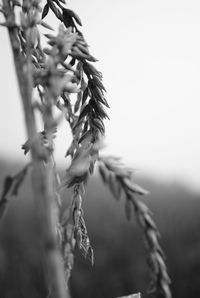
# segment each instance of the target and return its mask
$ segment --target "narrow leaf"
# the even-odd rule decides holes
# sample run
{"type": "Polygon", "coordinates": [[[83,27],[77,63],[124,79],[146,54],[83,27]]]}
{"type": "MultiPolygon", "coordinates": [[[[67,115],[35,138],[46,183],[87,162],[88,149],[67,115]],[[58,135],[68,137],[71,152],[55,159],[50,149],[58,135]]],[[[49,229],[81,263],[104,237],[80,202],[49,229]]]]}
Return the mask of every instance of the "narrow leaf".
{"type": "Polygon", "coordinates": [[[92,124],[100,131],[103,136],[105,132],[105,130],[104,123],[99,120],[101,119],[93,119],[92,124]]]}
{"type": "Polygon", "coordinates": [[[48,2],[49,6],[58,19],[61,19],[59,20],[63,21],[63,19],[62,15],[60,11],[55,5],[52,1],[50,1],[48,2]]]}
{"type": "Polygon", "coordinates": [[[157,230],[157,229],[156,225],[151,216],[150,216],[147,212],[144,216],[145,221],[147,225],[151,228],[155,230],[157,230]]]}
{"type": "Polygon", "coordinates": [[[89,90],[88,87],[84,90],[82,98],[82,104],[84,104],[87,99],[89,94],[89,90]]]}
{"type": "Polygon", "coordinates": [[[86,132],[85,132],[81,137],[78,142],[79,144],[83,142],[83,140],[85,140],[86,146],[91,143],[92,138],[92,134],[90,130],[86,132]]]}
{"type": "Polygon", "coordinates": [[[120,190],[121,187],[119,183],[114,174],[111,173],[109,177],[109,185],[111,192],[116,200],[119,200],[120,198],[121,191],[120,190]]]}
{"type": "Polygon", "coordinates": [[[124,178],[123,180],[128,189],[132,192],[140,195],[144,195],[149,194],[149,192],[133,182],[129,179],[128,178],[124,178]]]}
{"type": "Polygon", "coordinates": [[[43,9],[42,15],[42,19],[45,18],[49,11],[49,5],[47,2],[43,9]]]}
{"type": "Polygon", "coordinates": [[[12,191],[12,195],[15,195],[15,197],[18,193],[19,189],[25,178],[29,167],[30,165],[31,164],[27,165],[16,177],[15,175],[15,183],[12,191]]]}
{"type": "Polygon", "coordinates": [[[75,25],[71,15],[69,14],[67,9],[64,8],[63,11],[62,16],[63,22],[66,27],[67,28],[71,27],[75,27],[75,25]]]}
{"type": "Polygon", "coordinates": [[[88,61],[94,62],[98,62],[98,58],[97,60],[94,56],[90,55],[86,58],[88,61]]]}
{"type": "Polygon", "coordinates": [[[5,196],[4,198],[0,200],[0,219],[2,219],[5,214],[6,208],[7,210],[7,200],[5,196]]]}
{"type": "Polygon", "coordinates": [[[91,63],[87,62],[85,63],[84,63],[83,67],[84,71],[89,73],[92,74],[93,78],[95,76],[102,79],[102,73],[95,68],[91,63]]]}
{"type": "Polygon", "coordinates": [[[82,91],[81,91],[77,94],[77,98],[74,108],[74,112],[77,113],[80,107],[80,105],[82,98],[82,91]]]}
{"type": "Polygon", "coordinates": [[[54,29],[47,23],[43,21],[42,22],[41,20],[40,25],[52,31],[54,31],[54,29]]]}
{"type": "Polygon", "coordinates": [[[109,180],[109,174],[107,170],[106,169],[103,164],[100,164],[98,168],[99,168],[99,172],[102,179],[105,185],[106,184],[107,184],[109,180]]]}
{"type": "Polygon", "coordinates": [[[1,201],[4,200],[11,188],[13,184],[13,178],[11,176],[7,176],[4,181],[3,191],[1,197],[1,201]]]}
{"type": "Polygon", "coordinates": [[[79,121],[80,120],[87,115],[90,109],[90,106],[88,105],[86,105],[82,111],[79,117],[79,121]]]}
{"type": "Polygon", "coordinates": [[[78,25],[82,26],[82,23],[79,16],[73,11],[69,9],[63,8],[63,15],[65,15],[66,17],[66,15],[70,16],[70,17],[75,19],[75,20],[78,25]]]}

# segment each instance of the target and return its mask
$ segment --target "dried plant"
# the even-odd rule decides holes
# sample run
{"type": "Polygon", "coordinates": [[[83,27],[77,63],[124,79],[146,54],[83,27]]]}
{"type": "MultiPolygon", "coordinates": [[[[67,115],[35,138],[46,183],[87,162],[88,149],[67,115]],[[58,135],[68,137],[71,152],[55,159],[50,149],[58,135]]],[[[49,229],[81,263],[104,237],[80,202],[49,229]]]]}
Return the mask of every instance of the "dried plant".
{"type": "MultiPolygon", "coordinates": [[[[102,83],[102,74],[90,63],[97,61],[89,51],[88,45],[80,29],[82,25],[80,18],[76,13],[66,7],[64,0],[47,0],[43,8],[39,0],[2,0],[1,11],[6,21],[0,24],[8,29],[23,106],[28,139],[22,147],[25,154],[30,152],[31,162],[23,170],[13,177],[6,177],[0,203],[0,217],[4,214],[10,196],[16,195],[29,169],[31,169],[31,173],[34,196],[43,239],[43,245],[46,252],[46,258],[45,262],[49,289],[49,296],[61,298],[68,297],[67,287],[74,261],[74,249],[76,245],[84,256],[93,264],[94,256],[83,214],[82,204],[86,183],[94,171],[95,163],[99,163],[99,170],[104,182],[109,185],[111,191],[118,200],[123,190],[126,198],[125,205],[126,217],[130,219],[132,205],[138,221],[143,231],[149,257],[148,262],[152,271],[152,288],[158,296],[170,298],[169,279],[164,261],[164,256],[158,241],[159,234],[149,209],[137,195],[144,195],[148,192],[132,182],[132,170],[124,168],[116,158],[106,158],[99,155],[105,130],[104,119],[108,117],[106,110],[109,106],[104,95],[106,91],[102,83]],[[61,118],[64,118],[70,126],[73,137],[72,143],[66,151],[66,157],[70,157],[71,162],[66,172],[66,176],[60,181],[53,155],[54,149],[54,141],[61,118]],[[72,188],[72,199],[69,207],[64,208],[58,191],[63,187],[72,188]],[[57,34],[44,19],[51,10],[60,24],[57,34]],[[39,110],[43,121],[43,131],[37,131],[35,115],[35,110],[39,110]],[[50,32],[42,36],[41,26],[50,32]],[[61,112],[59,117],[54,116],[54,108],[61,112]],[[47,47],[42,47],[41,38],[45,38],[47,47]]],[[[139,297],[139,293],[128,297],[139,297]]]]}

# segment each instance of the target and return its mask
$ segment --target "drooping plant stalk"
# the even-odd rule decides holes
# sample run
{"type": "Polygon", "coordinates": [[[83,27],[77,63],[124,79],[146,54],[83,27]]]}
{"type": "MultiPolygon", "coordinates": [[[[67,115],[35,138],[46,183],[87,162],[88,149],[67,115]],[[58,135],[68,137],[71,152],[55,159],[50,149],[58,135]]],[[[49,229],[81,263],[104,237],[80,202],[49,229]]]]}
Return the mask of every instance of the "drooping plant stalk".
{"type": "MultiPolygon", "coordinates": [[[[41,11],[40,0],[4,0],[1,9],[5,17],[4,25],[8,28],[24,111],[28,140],[22,147],[26,155],[30,150],[31,158],[33,191],[41,227],[44,248],[47,257],[45,261],[48,280],[49,296],[59,298],[69,297],[66,288],[68,284],[74,261],[74,251],[76,244],[84,256],[93,264],[94,256],[83,214],[82,203],[87,181],[94,170],[94,166],[98,161],[101,175],[104,181],[110,188],[115,197],[119,198],[122,190],[126,197],[125,207],[127,218],[130,217],[131,206],[134,206],[135,214],[144,233],[148,249],[153,285],[157,297],[171,298],[169,286],[170,281],[167,273],[162,252],[158,243],[158,231],[147,207],[136,195],[146,194],[145,190],[133,183],[130,171],[119,164],[116,160],[103,158],[98,155],[102,145],[101,140],[105,132],[104,119],[108,117],[104,107],[109,107],[104,95],[105,89],[102,83],[102,75],[90,62],[97,61],[90,53],[83,35],[79,28],[82,24],[80,18],[71,10],[65,7],[65,0],[47,0],[41,11]],[[71,163],[62,182],[60,182],[53,156],[54,148],[54,140],[62,116],[70,126],[73,138],[71,145],[67,150],[66,156],[71,158],[71,163]],[[44,34],[48,47],[43,48],[40,43],[41,35],[38,26],[42,26],[49,30],[53,29],[43,20],[48,14],[51,10],[61,24],[57,34],[44,34]],[[67,187],[72,189],[72,198],[68,208],[64,208],[58,193],[59,187],[67,187]],[[41,113],[44,129],[41,133],[37,131],[34,109],[38,109],[41,113]],[[17,5],[20,10],[20,24],[15,23],[15,15],[17,5]],[[55,108],[61,110],[61,116],[56,119],[52,113],[55,108]],[[36,93],[37,101],[33,103],[33,89],[36,93]],[[78,94],[75,99],[71,97],[72,93],[78,94]]],[[[8,196],[16,193],[27,172],[26,167],[16,176],[6,178],[0,202],[0,217],[7,205],[8,196]]]]}
{"type": "MultiPolygon", "coordinates": [[[[30,140],[31,144],[30,148],[32,163],[32,176],[33,194],[35,201],[42,234],[43,247],[45,252],[46,258],[45,262],[50,297],[65,298],[69,297],[67,293],[63,269],[60,252],[58,248],[56,232],[55,228],[57,219],[55,217],[55,206],[54,197],[55,197],[53,185],[54,175],[52,165],[51,158],[41,145],[41,143],[37,133],[33,106],[32,101],[33,84],[32,65],[32,49],[33,35],[38,32],[36,30],[35,32],[37,19],[39,12],[39,1],[24,1],[23,12],[24,27],[21,33],[15,23],[15,13],[14,11],[16,2],[11,0],[3,0],[3,10],[10,39],[20,92],[22,101],[28,139],[30,140]],[[24,52],[22,52],[19,35],[23,33],[24,42],[26,42],[26,48],[24,52]]],[[[51,107],[48,106],[49,113],[45,119],[48,130],[52,122],[51,115],[51,107]]]]}
{"type": "Polygon", "coordinates": [[[159,298],[160,297],[171,298],[171,292],[169,286],[171,282],[167,272],[167,268],[165,262],[165,256],[160,246],[159,241],[159,237],[160,235],[157,227],[153,219],[151,211],[141,199],[139,199],[139,196],[148,194],[148,192],[132,181],[132,177],[133,171],[129,168],[124,167],[119,158],[109,157],[99,157],[99,172],[101,177],[104,183],[109,187],[111,192],[116,199],[119,200],[123,193],[125,196],[125,213],[128,220],[130,220],[133,208],[138,222],[142,230],[144,237],[145,244],[147,252],[147,262],[151,271],[151,281],[149,287],[148,292],[159,298]]]}

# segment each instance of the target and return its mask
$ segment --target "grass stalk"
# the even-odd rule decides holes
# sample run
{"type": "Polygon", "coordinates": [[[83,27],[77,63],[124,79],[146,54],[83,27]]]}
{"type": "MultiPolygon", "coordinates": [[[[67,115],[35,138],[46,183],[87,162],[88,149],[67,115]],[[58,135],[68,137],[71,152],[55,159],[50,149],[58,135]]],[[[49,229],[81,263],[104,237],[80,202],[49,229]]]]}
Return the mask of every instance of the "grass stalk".
{"type": "MultiPolygon", "coordinates": [[[[16,32],[17,28],[8,25],[8,30],[14,61],[23,108],[24,115],[27,134],[29,140],[32,140],[33,143],[30,149],[31,153],[32,167],[32,177],[33,196],[34,198],[42,235],[42,242],[46,257],[45,264],[49,289],[49,297],[62,298],[69,298],[67,291],[67,287],[65,282],[63,266],[59,248],[57,244],[56,228],[55,201],[55,195],[53,187],[54,174],[52,161],[49,159],[45,164],[41,157],[41,146],[39,141],[35,136],[37,135],[35,118],[32,103],[32,98],[33,82],[32,77],[30,56],[24,57],[21,55],[16,32]]],[[[5,0],[4,3],[7,13],[9,12],[9,17],[14,17],[10,1],[5,0]]],[[[4,16],[8,18],[8,14],[4,16]]]]}

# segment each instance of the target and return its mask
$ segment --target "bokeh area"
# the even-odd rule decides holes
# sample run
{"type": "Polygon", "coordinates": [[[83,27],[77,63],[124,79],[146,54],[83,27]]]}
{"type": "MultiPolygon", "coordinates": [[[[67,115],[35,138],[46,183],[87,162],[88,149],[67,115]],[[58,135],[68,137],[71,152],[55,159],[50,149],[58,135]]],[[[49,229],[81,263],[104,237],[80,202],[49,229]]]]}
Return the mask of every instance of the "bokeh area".
{"type": "MultiPolygon", "coordinates": [[[[143,241],[143,236],[133,215],[130,223],[125,219],[124,204],[124,197],[119,201],[115,200],[103,184],[97,175],[91,179],[87,189],[84,201],[84,212],[88,231],[95,255],[95,262],[93,268],[77,249],[75,253],[76,257],[70,284],[72,297],[81,298],[106,298],[115,297],[140,291],[143,297],[152,297],[146,294],[149,283],[149,273],[146,261],[146,253],[143,241]]],[[[200,220],[199,216],[200,206],[199,194],[192,192],[180,184],[170,183],[159,183],[151,178],[141,177],[136,181],[152,192],[144,201],[154,213],[154,217],[162,236],[160,240],[163,249],[166,255],[166,261],[172,282],[173,298],[195,298],[200,296],[200,236],[199,232],[200,220]]],[[[0,271],[0,297],[10,298],[30,297],[39,298],[46,297],[47,291],[45,287],[45,281],[42,261],[43,253],[41,247],[40,230],[35,212],[34,199],[31,194],[31,186],[28,178],[21,189],[17,198],[13,198],[10,202],[8,211],[0,226],[0,260],[1,264],[0,271]]],[[[7,174],[14,174],[22,168],[20,164],[1,161],[0,181],[2,187],[3,177],[7,174]]],[[[63,202],[69,203],[71,196],[69,192],[62,192],[63,202]]]]}
{"type": "MultiPolygon", "coordinates": [[[[66,3],[81,16],[83,26],[82,30],[90,47],[91,53],[100,60],[95,66],[102,71],[107,92],[106,97],[110,105],[108,112],[111,120],[106,122],[106,147],[102,154],[121,156],[124,162],[135,169],[134,179],[137,183],[150,191],[150,195],[142,198],[150,209],[161,234],[160,242],[166,256],[166,262],[171,280],[172,298],[200,298],[200,138],[199,134],[200,120],[199,114],[200,106],[200,2],[196,0],[171,0],[167,1],[153,0],[99,1],[89,0],[83,1],[73,0],[66,3]]],[[[96,173],[89,181],[83,203],[84,215],[91,243],[94,249],[95,259],[93,268],[76,249],[74,269],[70,281],[71,298],[114,298],[138,292],[142,292],[142,298],[153,297],[147,294],[150,277],[146,260],[146,252],[142,233],[133,214],[130,221],[126,220],[124,208],[124,198],[117,202],[96,173]]],[[[28,176],[19,192],[18,196],[11,199],[6,215],[0,223],[0,298],[48,298],[44,273],[43,252],[41,246],[40,231],[31,189],[30,176],[28,176]]],[[[24,156],[20,146],[27,140],[24,121],[9,42],[5,28],[0,28],[0,75],[1,97],[0,122],[0,193],[2,192],[4,179],[7,175],[14,175],[22,169],[28,158],[24,156]]],[[[55,156],[61,177],[64,177],[67,166],[64,156],[71,139],[69,128],[62,123],[56,141],[56,149],[55,156]]],[[[70,204],[71,192],[63,190],[61,194],[65,204],[70,204]]],[[[47,21],[56,26],[52,15],[47,21]]]]}

